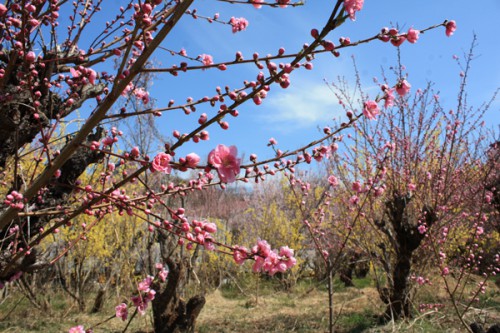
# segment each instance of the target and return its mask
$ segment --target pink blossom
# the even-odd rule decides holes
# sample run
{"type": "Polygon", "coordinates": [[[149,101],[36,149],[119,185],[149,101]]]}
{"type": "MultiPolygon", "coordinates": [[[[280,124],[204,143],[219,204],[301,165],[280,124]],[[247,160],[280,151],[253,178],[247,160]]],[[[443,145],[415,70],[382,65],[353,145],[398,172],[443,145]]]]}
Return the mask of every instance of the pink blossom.
{"type": "Polygon", "coordinates": [[[416,43],[419,38],[420,31],[412,28],[410,28],[407,33],[407,38],[408,42],[412,43],[416,43]]]}
{"type": "Polygon", "coordinates": [[[167,277],[168,277],[168,270],[164,268],[162,268],[158,273],[158,275],[161,281],[164,282],[165,282],[167,277]]]}
{"type": "Polygon", "coordinates": [[[149,291],[148,289],[144,295],[145,302],[146,301],[150,301],[154,300],[156,292],[154,289],[149,289],[149,291]]]}
{"type": "Polygon", "coordinates": [[[140,153],[140,152],[138,147],[133,147],[130,153],[130,156],[134,158],[135,158],[139,157],[140,153]]]}
{"type": "Polygon", "coordinates": [[[372,120],[376,118],[376,117],[380,112],[380,110],[377,103],[375,101],[371,100],[364,102],[364,106],[363,113],[364,115],[367,119],[372,120]]]}
{"type": "Polygon", "coordinates": [[[244,247],[234,246],[233,258],[238,265],[242,265],[247,258],[247,255],[248,249],[244,247]]]}
{"type": "Polygon", "coordinates": [[[264,0],[251,0],[252,5],[253,3],[254,8],[259,9],[263,6],[260,4],[264,2],[264,0]]]}
{"type": "Polygon", "coordinates": [[[40,21],[36,20],[38,19],[31,18],[33,19],[29,19],[28,22],[31,26],[31,28],[30,32],[32,32],[40,25],[40,21]]]}
{"type": "Polygon", "coordinates": [[[133,84],[132,82],[128,84],[121,93],[121,96],[126,97],[132,89],[133,88],[133,84]]]}
{"type": "Polygon", "coordinates": [[[256,245],[252,248],[252,252],[260,256],[265,257],[269,256],[269,255],[271,252],[271,248],[267,241],[263,240],[259,240],[256,245]]]}
{"type": "Polygon", "coordinates": [[[355,21],[355,14],[356,12],[361,10],[363,6],[364,2],[364,0],[344,0],[344,4],[345,10],[349,16],[352,21],[355,21]]]}
{"type": "Polygon", "coordinates": [[[123,303],[121,303],[115,307],[116,316],[117,318],[121,318],[124,322],[127,319],[128,315],[128,313],[127,304],[123,303]]]}
{"type": "Polygon", "coordinates": [[[375,188],[374,189],[374,193],[375,197],[380,197],[385,191],[384,187],[377,187],[375,188]]]}
{"type": "Polygon", "coordinates": [[[396,36],[390,39],[391,44],[397,47],[398,47],[403,44],[403,43],[406,39],[406,37],[401,35],[397,36],[396,36]]]}
{"type": "Polygon", "coordinates": [[[131,299],[134,305],[137,309],[140,314],[143,315],[145,314],[145,310],[147,309],[147,300],[144,299],[140,296],[132,296],[131,299]]]}
{"type": "Polygon", "coordinates": [[[217,227],[215,223],[206,223],[203,227],[203,229],[209,233],[215,233],[217,231],[217,227]]]}
{"type": "Polygon", "coordinates": [[[87,77],[89,83],[94,84],[97,77],[97,73],[92,69],[88,68],[83,68],[79,65],[79,70],[74,68],[70,68],[70,72],[72,76],[72,77],[77,78],[83,77],[87,77]]]}
{"type": "Polygon", "coordinates": [[[36,60],[36,56],[34,52],[33,51],[29,51],[26,55],[25,58],[27,62],[31,63],[35,61],[36,60]]]}
{"type": "Polygon", "coordinates": [[[357,182],[353,182],[352,186],[352,190],[355,192],[359,193],[363,190],[362,189],[361,185],[359,181],[355,181],[357,182]]]}
{"type": "Polygon", "coordinates": [[[338,180],[334,175],[330,175],[328,178],[328,181],[331,186],[335,187],[339,185],[339,181],[338,180]]]}
{"type": "Polygon", "coordinates": [[[330,147],[322,145],[313,149],[313,156],[315,160],[319,162],[323,160],[322,159],[329,156],[330,148],[330,147]]]}
{"type": "Polygon", "coordinates": [[[200,157],[195,153],[191,153],[187,155],[186,156],[185,161],[186,159],[186,167],[193,168],[195,168],[198,164],[200,161],[200,157]]]}
{"type": "Polygon", "coordinates": [[[279,255],[283,257],[283,256],[286,257],[290,258],[294,256],[294,250],[289,248],[288,246],[283,246],[285,247],[281,247],[280,250],[279,255]]]}
{"type": "Polygon", "coordinates": [[[290,257],[285,261],[284,262],[286,266],[288,270],[289,269],[296,265],[297,261],[296,258],[292,257],[290,257]]]}
{"type": "Polygon", "coordinates": [[[411,191],[415,191],[416,187],[416,185],[412,183],[409,183],[408,186],[408,190],[411,191]]]}
{"type": "Polygon", "coordinates": [[[203,54],[199,55],[199,57],[201,60],[204,66],[209,66],[213,64],[213,57],[210,55],[206,54],[203,54]]]}
{"type": "Polygon", "coordinates": [[[405,96],[410,90],[411,89],[411,85],[404,79],[403,79],[396,85],[396,89],[397,93],[401,96],[405,96]]]}
{"type": "Polygon", "coordinates": [[[104,138],[102,141],[103,146],[110,146],[115,142],[113,138],[108,136],[109,137],[104,138]]]}
{"type": "Polygon", "coordinates": [[[281,247],[278,254],[278,250],[271,250],[270,246],[267,242],[263,240],[259,240],[256,246],[252,247],[252,251],[255,255],[255,262],[252,268],[254,272],[258,272],[262,271],[266,272],[271,276],[279,272],[284,272],[288,269],[292,268],[296,264],[296,260],[293,256],[295,252],[287,246],[281,247]]]}
{"type": "Polygon", "coordinates": [[[264,258],[258,256],[255,258],[255,262],[252,267],[252,271],[255,273],[257,273],[261,271],[264,264],[264,258]]]}
{"type": "Polygon", "coordinates": [[[73,68],[70,68],[70,72],[72,76],[73,77],[78,78],[76,77],[80,77],[81,74],[80,71],[77,70],[73,68]]]}
{"type": "Polygon", "coordinates": [[[138,290],[141,291],[148,291],[153,280],[153,277],[151,276],[147,276],[145,279],[138,284],[138,290]]]}
{"type": "Polygon", "coordinates": [[[134,89],[132,93],[135,95],[136,99],[140,100],[144,103],[142,104],[148,104],[150,100],[149,94],[143,87],[134,89]]]}
{"type": "Polygon", "coordinates": [[[394,88],[390,88],[392,89],[386,89],[385,92],[386,94],[384,98],[385,100],[384,106],[386,109],[394,105],[394,99],[395,101],[394,94],[394,88]]]}
{"type": "Polygon", "coordinates": [[[172,169],[171,164],[170,166],[171,155],[162,152],[155,156],[155,157],[151,165],[151,169],[154,171],[159,171],[169,175],[172,169]]]}
{"type": "Polygon", "coordinates": [[[92,69],[88,68],[90,69],[87,69],[87,71],[88,79],[91,84],[95,84],[95,81],[97,77],[97,73],[92,69]]]}
{"type": "Polygon", "coordinates": [[[453,20],[449,21],[448,21],[445,27],[446,27],[446,36],[450,37],[455,31],[457,27],[456,22],[453,20]]]}
{"type": "Polygon", "coordinates": [[[242,17],[240,18],[231,17],[229,23],[232,27],[232,32],[234,33],[245,30],[247,27],[249,23],[248,22],[245,18],[242,17]]]}
{"type": "Polygon", "coordinates": [[[4,16],[7,12],[8,10],[6,6],[2,4],[0,4],[0,16],[4,16]]]}
{"type": "Polygon", "coordinates": [[[69,329],[69,333],[85,333],[84,327],[83,325],[79,325],[74,327],[73,327],[69,329]]]}
{"type": "Polygon", "coordinates": [[[424,285],[426,281],[425,278],[424,278],[420,276],[419,275],[416,279],[416,282],[420,285],[424,285]]]}
{"type": "Polygon", "coordinates": [[[215,168],[216,168],[221,182],[226,183],[230,183],[235,181],[236,177],[239,173],[240,164],[241,160],[237,156],[237,148],[233,146],[228,147],[224,145],[218,145],[215,149],[210,152],[208,156],[208,163],[215,168]]]}
{"type": "Polygon", "coordinates": [[[488,204],[490,204],[492,200],[492,195],[489,193],[487,193],[484,198],[485,202],[488,204]]]}

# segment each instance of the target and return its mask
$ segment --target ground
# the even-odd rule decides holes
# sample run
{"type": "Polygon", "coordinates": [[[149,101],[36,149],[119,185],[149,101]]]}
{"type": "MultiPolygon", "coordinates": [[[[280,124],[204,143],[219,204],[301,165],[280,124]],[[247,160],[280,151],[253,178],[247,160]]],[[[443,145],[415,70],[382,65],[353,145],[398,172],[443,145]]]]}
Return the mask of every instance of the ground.
{"type": "MultiPolygon", "coordinates": [[[[324,287],[312,281],[302,282],[288,292],[281,290],[278,284],[261,280],[259,283],[247,283],[240,289],[233,285],[226,285],[207,294],[207,302],[198,319],[196,333],[253,333],[276,332],[328,332],[328,296],[324,287]]],[[[378,332],[465,332],[453,311],[453,307],[449,304],[437,311],[432,309],[421,312],[415,311],[415,316],[411,320],[383,324],[379,323],[379,316],[385,309],[370,279],[354,279],[355,287],[345,288],[337,281],[335,285],[334,303],[335,315],[335,333],[378,332]]],[[[96,314],[81,313],[69,297],[60,292],[47,292],[50,309],[42,311],[35,308],[20,293],[0,296],[0,332],[11,333],[54,332],[67,332],[70,327],[82,324],[87,328],[95,326],[94,332],[116,333],[124,330],[126,323],[114,317],[115,295],[110,295],[102,313],[96,314]],[[95,325],[108,319],[105,323],[96,327],[95,325]]],[[[485,294],[481,296],[481,306],[471,309],[465,318],[468,323],[475,321],[489,325],[500,322],[500,289],[491,283],[485,294]]],[[[436,284],[419,290],[419,303],[444,303],[446,299],[441,286],[436,284]]],[[[149,313],[142,317],[137,317],[128,328],[127,332],[136,333],[152,333],[151,317],[149,313]]],[[[92,307],[89,300],[87,308],[92,307]]]]}

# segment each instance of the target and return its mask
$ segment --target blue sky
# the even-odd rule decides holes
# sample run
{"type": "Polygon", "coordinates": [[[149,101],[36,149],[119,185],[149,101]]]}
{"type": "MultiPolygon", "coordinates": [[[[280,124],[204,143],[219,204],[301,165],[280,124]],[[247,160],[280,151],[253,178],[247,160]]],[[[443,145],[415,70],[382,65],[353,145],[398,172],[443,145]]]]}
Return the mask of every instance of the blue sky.
{"type": "MultiPolygon", "coordinates": [[[[382,27],[399,25],[404,32],[411,26],[418,30],[451,18],[457,22],[458,28],[453,37],[446,37],[443,27],[422,34],[417,44],[404,43],[401,48],[402,62],[407,67],[413,91],[431,81],[436,82],[436,89],[441,91],[441,100],[445,108],[454,108],[460,80],[460,69],[452,58],[453,55],[463,56],[469,49],[474,32],[477,36],[478,42],[469,83],[469,100],[471,105],[479,105],[490,98],[500,83],[500,64],[497,59],[500,49],[500,40],[495,24],[500,13],[500,0],[481,0],[481,9],[474,2],[463,0],[418,1],[366,0],[364,9],[358,13],[356,22],[348,21],[328,37],[337,44],[340,36],[348,36],[354,41],[375,35],[382,27]]],[[[240,116],[229,120],[230,129],[225,131],[215,127],[210,129],[211,140],[197,144],[189,143],[178,151],[179,156],[195,151],[204,159],[207,153],[218,144],[236,145],[241,154],[257,153],[260,159],[271,157],[273,152],[266,145],[270,137],[276,138],[281,149],[286,150],[304,145],[319,136],[318,128],[332,123],[332,118],[342,117],[344,113],[323,81],[333,81],[339,76],[344,76],[354,84],[354,75],[351,56],[355,56],[364,86],[375,96],[379,90],[374,90],[373,77],[381,78],[381,67],[387,69],[396,63],[397,50],[390,43],[375,42],[344,50],[338,59],[327,53],[317,56],[312,71],[300,70],[292,72],[291,85],[288,89],[273,87],[261,106],[247,103],[239,109],[240,116]]],[[[199,0],[194,5],[200,15],[210,16],[219,12],[220,19],[228,21],[232,17],[245,17],[249,22],[248,30],[233,34],[229,25],[212,24],[185,16],[162,46],[177,51],[184,47],[189,55],[211,54],[216,62],[233,60],[236,51],[241,51],[247,60],[255,51],[261,55],[276,54],[279,47],[284,47],[288,53],[299,51],[303,43],[311,42],[310,28],[321,28],[328,17],[334,1],[307,0],[304,6],[284,9],[263,8],[258,10],[246,5],[233,5],[211,0],[199,0]]],[[[259,71],[254,65],[231,66],[225,73],[215,69],[182,73],[176,78],[168,74],[159,74],[150,93],[159,107],[165,106],[171,98],[181,102],[189,96],[196,98],[215,95],[215,86],[239,88],[244,80],[254,80],[259,71]]],[[[161,132],[168,136],[175,129],[186,132],[194,128],[200,113],[214,114],[217,110],[204,105],[189,116],[171,111],[156,120],[161,132]]],[[[487,115],[487,124],[493,128],[500,123],[500,104],[497,100],[487,115]]],[[[154,58],[165,67],[182,61],[160,50],[154,58]]]]}

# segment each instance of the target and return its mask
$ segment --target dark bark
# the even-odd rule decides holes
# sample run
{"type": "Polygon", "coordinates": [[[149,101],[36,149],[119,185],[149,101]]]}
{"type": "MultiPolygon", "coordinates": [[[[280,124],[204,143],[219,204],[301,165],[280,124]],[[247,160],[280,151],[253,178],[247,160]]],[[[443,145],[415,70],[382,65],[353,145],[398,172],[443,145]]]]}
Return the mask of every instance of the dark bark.
{"type": "MultiPolygon", "coordinates": [[[[90,150],[82,147],[78,149],[74,155],[61,167],[61,176],[50,183],[44,193],[27,203],[29,211],[37,212],[49,208],[66,205],[69,197],[74,188],[75,183],[80,176],[86,169],[90,165],[97,162],[102,158],[102,154],[90,150]]],[[[26,272],[31,272],[46,266],[48,264],[44,259],[37,256],[38,253],[34,247],[30,254],[25,256],[15,262],[12,261],[12,249],[8,248],[10,241],[3,241],[0,246],[0,281],[5,281],[19,271],[26,272]]],[[[10,226],[19,225],[20,233],[16,240],[17,244],[15,249],[25,248],[31,239],[35,237],[46,224],[56,216],[50,215],[38,216],[20,217],[14,221],[10,226]]],[[[103,130],[98,127],[96,131],[87,138],[88,143],[101,139],[103,130]]],[[[9,235],[9,229],[0,231],[0,239],[8,239],[9,235]]]]}
{"type": "MultiPolygon", "coordinates": [[[[395,257],[391,265],[386,261],[385,265],[386,271],[390,274],[389,283],[389,288],[382,289],[380,293],[380,297],[387,305],[385,313],[385,317],[397,319],[411,316],[410,297],[410,288],[409,281],[414,253],[420,245],[426,234],[419,233],[418,224],[414,221],[417,217],[412,218],[407,210],[411,197],[395,193],[390,201],[386,202],[386,215],[389,222],[383,221],[379,221],[375,224],[387,235],[392,246],[395,257]]],[[[428,229],[438,219],[430,207],[424,206],[421,210],[428,229]]],[[[383,253],[382,258],[387,257],[387,252],[385,246],[380,246],[383,253]]]]}
{"type": "Polygon", "coordinates": [[[101,312],[102,308],[103,308],[105,299],[106,291],[106,286],[102,286],[102,284],[99,288],[95,298],[93,306],[91,310],[91,313],[97,313],[101,312]]]}
{"type": "Polygon", "coordinates": [[[154,333],[171,333],[194,332],[195,322],[202,309],[205,304],[205,299],[202,295],[198,295],[191,298],[186,302],[179,297],[178,288],[182,285],[185,278],[185,264],[181,261],[176,262],[169,258],[167,262],[169,269],[168,282],[162,291],[158,282],[152,285],[157,292],[156,296],[152,303],[153,311],[154,333]]]}
{"type": "MultiPolygon", "coordinates": [[[[5,71],[0,88],[0,157],[0,169],[4,169],[8,164],[18,163],[13,159],[21,148],[33,143],[38,137],[42,144],[47,144],[50,138],[41,136],[42,130],[47,133],[54,120],[61,119],[82,106],[85,101],[102,94],[105,88],[105,84],[69,85],[70,92],[69,97],[63,98],[57,93],[52,92],[44,82],[50,82],[59,72],[61,62],[55,61],[60,55],[55,51],[45,50],[44,60],[35,63],[36,76],[29,78],[34,85],[21,84],[22,78],[27,72],[33,73],[22,57],[18,59],[16,51],[1,54],[0,65],[5,71]],[[68,98],[72,98],[73,103],[67,103],[68,98]],[[34,107],[34,102],[39,102],[39,106],[34,107]]],[[[42,258],[37,258],[37,252],[34,248],[30,254],[13,263],[12,256],[20,247],[25,249],[29,242],[39,234],[41,228],[56,216],[41,216],[20,217],[11,221],[9,226],[0,231],[0,267],[0,281],[8,281],[16,272],[31,272],[47,265],[42,258]],[[20,227],[17,235],[10,235],[9,230],[16,225],[20,227]]],[[[66,205],[69,195],[73,190],[74,183],[89,165],[97,162],[103,156],[84,148],[79,148],[72,157],[65,162],[60,169],[62,176],[58,179],[53,179],[39,196],[25,203],[27,212],[35,212],[49,208],[66,205]]],[[[25,182],[19,175],[15,175],[9,192],[15,190],[23,193],[25,182]]],[[[86,138],[88,142],[101,139],[103,130],[98,128],[86,138]]],[[[0,203],[0,213],[8,208],[0,203]]]]}
{"type": "MultiPolygon", "coordinates": [[[[23,90],[17,75],[28,70],[25,66],[23,59],[19,59],[13,70],[9,72],[8,77],[4,77],[4,86],[0,88],[0,106],[2,110],[0,116],[0,168],[4,168],[8,158],[14,156],[19,149],[27,144],[32,143],[42,128],[47,128],[52,120],[63,118],[82,106],[85,101],[102,94],[105,88],[104,84],[78,86],[72,87],[72,98],[75,103],[68,103],[57,94],[49,90],[45,84],[40,84],[31,90],[26,86],[23,90]],[[33,105],[35,101],[41,102],[36,111],[33,105]],[[37,121],[34,116],[35,110],[39,117],[37,121]],[[35,93],[40,93],[40,97],[35,97],[35,93]]],[[[56,74],[58,70],[53,59],[58,56],[53,52],[48,52],[45,56],[43,62],[37,63],[36,69],[38,73],[37,81],[42,83],[45,79],[50,80],[56,74]],[[47,65],[41,67],[42,63],[47,65]]],[[[10,58],[2,60],[8,62],[10,58]]]]}
{"type": "Polygon", "coordinates": [[[486,332],[482,325],[476,322],[470,324],[470,327],[473,333],[500,333],[500,324],[496,324],[492,325],[486,332]]]}
{"type": "Polygon", "coordinates": [[[498,323],[493,325],[488,329],[487,333],[500,333],[500,324],[499,325],[498,323]]]}
{"type": "Polygon", "coordinates": [[[345,256],[346,258],[345,262],[343,263],[339,273],[339,279],[343,282],[345,287],[353,287],[354,285],[352,280],[354,273],[358,277],[364,277],[368,273],[369,267],[368,265],[368,270],[360,266],[359,262],[363,255],[360,251],[353,249],[347,251],[345,256]]]}

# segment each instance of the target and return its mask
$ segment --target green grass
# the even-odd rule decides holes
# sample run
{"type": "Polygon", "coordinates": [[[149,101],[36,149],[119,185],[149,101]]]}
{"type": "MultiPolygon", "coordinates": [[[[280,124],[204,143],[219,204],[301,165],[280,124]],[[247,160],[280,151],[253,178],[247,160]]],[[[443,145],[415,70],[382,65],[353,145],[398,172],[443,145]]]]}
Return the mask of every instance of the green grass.
{"type": "Polygon", "coordinates": [[[342,332],[356,333],[360,333],[371,327],[377,326],[377,316],[373,311],[369,310],[365,310],[360,313],[350,313],[345,315],[341,315],[338,319],[336,326],[339,326],[342,330],[342,332]]]}
{"type": "Polygon", "coordinates": [[[363,278],[357,278],[353,279],[353,283],[357,289],[362,289],[373,286],[374,284],[372,279],[368,276],[367,276],[363,278]]]}

